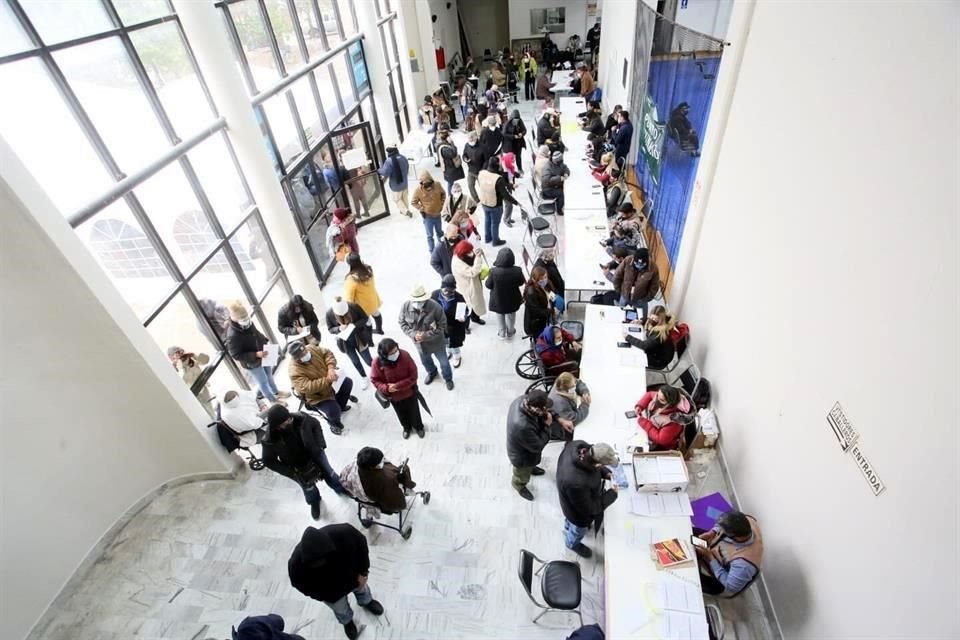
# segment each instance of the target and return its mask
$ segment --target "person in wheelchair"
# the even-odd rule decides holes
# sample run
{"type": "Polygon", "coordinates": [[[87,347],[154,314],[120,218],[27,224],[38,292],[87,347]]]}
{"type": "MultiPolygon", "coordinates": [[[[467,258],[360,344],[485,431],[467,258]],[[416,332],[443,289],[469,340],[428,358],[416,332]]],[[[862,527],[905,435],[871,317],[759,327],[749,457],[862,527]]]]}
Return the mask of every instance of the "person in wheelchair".
{"type": "Polygon", "coordinates": [[[373,503],[379,511],[388,514],[393,514],[407,508],[410,502],[417,498],[413,491],[417,483],[413,481],[409,467],[406,463],[398,467],[386,459],[382,451],[373,447],[364,447],[357,453],[356,462],[345,467],[343,475],[346,486],[356,489],[358,482],[360,491],[354,492],[354,496],[366,502],[373,503]]]}
{"type": "Polygon", "coordinates": [[[638,425],[648,435],[651,451],[684,450],[684,433],[686,426],[693,423],[696,418],[696,405],[685,390],[667,384],[655,390],[646,392],[637,403],[635,407],[638,425]]]}
{"type": "Polygon", "coordinates": [[[680,146],[682,150],[690,152],[694,156],[700,156],[699,152],[700,144],[698,134],[687,116],[690,110],[688,102],[682,102],[671,111],[669,119],[669,134],[680,146]]]}
{"type": "Polygon", "coordinates": [[[240,447],[248,448],[259,443],[263,439],[267,405],[257,400],[257,391],[240,391],[230,390],[225,393],[220,410],[220,419],[236,436],[240,447]]]}
{"type": "Polygon", "coordinates": [[[568,440],[572,438],[572,431],[574,426],[582,422],[588,417],[592,398],[589,389],[585,383],[572,373],[563,371],[556,379],[549,393],[549,397],[553,402],[554,410],[560,423],[569,434],[568,440]],[[570,424],[569,430],[566,423],[570,424]]]}
{"type": "Polygon", "coordinates": [[[579,364],[582,354],[582,345],[575,340],[573,335],[557,325],[552,325],[545,328],[535,342],[535,350],[537,355],[542,361],[545,368],[555,374],[560,367],[572,372],[578,372],[579,364]]]}

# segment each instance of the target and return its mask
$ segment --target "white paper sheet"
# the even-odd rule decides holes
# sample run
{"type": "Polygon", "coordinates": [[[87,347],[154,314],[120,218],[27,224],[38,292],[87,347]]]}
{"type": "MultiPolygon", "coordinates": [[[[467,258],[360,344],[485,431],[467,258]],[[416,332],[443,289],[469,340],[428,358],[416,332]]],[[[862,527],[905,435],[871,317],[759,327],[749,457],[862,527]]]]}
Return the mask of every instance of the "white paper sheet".
{"type": "Polygon", "coordinates": [[[339,391],[344,381],[345,377],[342,371],[337,367],[336,371],[338,378],[332,383],[332,387],[335,393],[339,391]]]}
{"type": "Polygon", "coordinates": [[[635,475],[639,484],[682,482],[687,479],[684,463],[681,457],[671,456],[650,456],[642,458],[633,461],[635,475]]]}
{"type": "Polygon", "coordinates": [[[703,611],[702,597],[697,589],[691,584],[664,576],[664,580],[656,585],[656,595],[659,609],[680,612],[698,614],[703,611]]]}
{"type": "Polygon", "coordinates": [[[644,550],[644,553],[649,553],[649,546],[654,544],[654,530],[640,526],[637,521],[631,520],[627,520],[625,526],[625,538],[630,545],[644,550]]]}
{"type": "Polygon", "coordinates": [[[341,153],[341,161],[344,168],[350,170],[365,166],[370,163],[363,149],[351,149],[341,153]]]}
{"type": "Polygon", "coordinates": [[[665,516],[689,516],[693,515],[692,507],[688,495],[682,491],[675,493],[636,493],[631,498],[631,512],[637,515],[658,517],[665,516]]]}
{"type": "Polygon", "coordinates": [[[269,343],[263,349],[266,353],[261,363],[263,367],[273,367],[277,365],[279,358],[279,344],[269,343]]]}
{"type": "Polygon", "coordinates": [[[464,322],[470,314],[470,310],[467,304],[463,302],[458,302],[455,309],[454,317],[459,321],[464,322]]]}
{"type": "Polygon", "coordinates": [[[289,341],[299,340],[306,341],[311,335],[309,327],[303,329],[300,333],[290,336],[289,341]]]}
{"type": "Polygon", "coordinates": [[[618,349],[620,357],[620,365],[626,367],[638,369],[645,369],[647,365],[647,359],[646,354],[642,349],[632,347],[628,348],[622,348],[618,349]]]}
{"type": "Polygon", "coordinates": [[[665,611],[663,616],[660,620],[660,636],[668,640],[708,640],[707,624],[704,615],[700,613],[693,615],[681,612],[665,611]]]}
{"type": "Polygon", "coordinates": [[[335,335],[339,338],[346,341],[350,338],[355,329],[355,325],[351,323],[341,328],[339,333],[335,335]]]}

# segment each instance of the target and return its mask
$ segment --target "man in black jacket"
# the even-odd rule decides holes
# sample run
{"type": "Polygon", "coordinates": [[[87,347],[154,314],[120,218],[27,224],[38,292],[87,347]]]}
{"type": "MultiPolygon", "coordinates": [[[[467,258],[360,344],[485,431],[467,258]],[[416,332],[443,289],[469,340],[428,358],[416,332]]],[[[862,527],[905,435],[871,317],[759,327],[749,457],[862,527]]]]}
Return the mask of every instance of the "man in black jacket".
{"type": "Polygon", "coordinates": [[[321,340],[321,333],[318,327],[318,318],[311,303],[307,302],[299,294],[293,296],[289,302],[281,307],[278,313],[278,328],[281,333],[287,336],[293,336],[301,333],[304,329],[309,328],[311,337],[318,342],[321,340]]]}
{"type": "Polygon", "coordinates": [[[565,518],[565,545],[583,558],[592,556],[592,551],[581,542],[592,524],[601,522],[604,509],[614,502],[617,496],[616,489],[603,490],[603,480],[611,478],[611,471],[603,465],[620,463],[614,449],[609,444],[599,443],[593,445],[581,440],[573,440],[566,445],[560,455],[557,465],[556,479],[561,508],[565,518]]]}
{"type": "Polygon", "coordinates": [[[353,620],[353,611],[349,604],[348,595],[353,592],[359,605],[374,615],[383,615],[383,606],[373,598],[367,582],[370,566],[368,546],[365,536],[350,524],[333,524],[319,529],[308,526],[288,561],[288,572],[292,586],[305,595],[322,602],[332,609],[339,623],[343,625],[346,636],[352,640],[359,636],[365,625],[357,626],[353,620]]]}
{"type": "Polygon", "coordinates": [[[559,129],[556,125],[556,118],[557,112],[551,108],[546,110],[537,124],[537,143],[538,147],[546,144],[548,140],[560,141],[560,133],[559,129]]]}
{"type": "Polygon", "coordinates": [[[451,274],[452,270],[453,249],[459,241],[464,239],[456,225],[448,224],[445,229],[443,241],[437,243],[431,256],[430,264],[440,277],[451,274]]]}
{"type": "Polygon", "coordinates": [[[284,405],[273,405],[267,412],[268,433],[263,442],[262,458],[266,467],[298,483],[302,488],[306,502],[310,505],[313,519],[319,520],[321,497],[315,482],[322,478],[335,493],[342,496],[349,495],[327,458],[325,451],[326,444],[320,422],[312,416],[302,413],[290,413],[284,405]]]}
{"type": "Polygon", "coordinates": [[[532,475],[544,475],[545,471],[539,465],[542,451],[550,439],[550,426],[553,420],[551,409],[553,402],[543,390],[535,390],[514,400],[508,411],[507,422],[507,451],[509,460],[513,466],[512,483],[513,487],[524,499],[532,501],[533,495],[526,486],[532,475]]]}
{"type": "Polygon", "coordinates": [[[479,202],[479,198],[476,191],[476,182],[479,172],[485,168],[487,163],[488,158],[483,148],[479,143],[479,134],[475,131],[468,133],[468,140],[464,147],[463,158],[467,165],[467,183],[468,191],[474,203],[479,202]]]}

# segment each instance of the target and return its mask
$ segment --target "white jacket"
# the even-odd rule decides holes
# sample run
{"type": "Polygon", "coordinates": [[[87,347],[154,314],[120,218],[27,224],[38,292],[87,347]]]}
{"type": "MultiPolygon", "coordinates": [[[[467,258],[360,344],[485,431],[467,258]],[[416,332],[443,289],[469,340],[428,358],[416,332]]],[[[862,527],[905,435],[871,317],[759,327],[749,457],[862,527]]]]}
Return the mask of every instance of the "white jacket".
{"type": "Polygon", "coordinates": [[[479,316],[486,314],[486,303],[484,297],[484,288],[479,276],[482,268],[482,261],[478,254],[474,261],[474,265],[469,265],[457,256],[452,257],[451,267],[452,273],[456,281],[457,291],[463,295],[469,307],[479,316]]]}
{"type": "Polygon", "coordinates": [[[260,409],[256,399],[257,391],[237,391],[237,397],[221,405],[221,420],[238,436],[241,446],[248,447],[258,444],[255,431],[263,427],[264,421],[260,416],[260,409]]]}

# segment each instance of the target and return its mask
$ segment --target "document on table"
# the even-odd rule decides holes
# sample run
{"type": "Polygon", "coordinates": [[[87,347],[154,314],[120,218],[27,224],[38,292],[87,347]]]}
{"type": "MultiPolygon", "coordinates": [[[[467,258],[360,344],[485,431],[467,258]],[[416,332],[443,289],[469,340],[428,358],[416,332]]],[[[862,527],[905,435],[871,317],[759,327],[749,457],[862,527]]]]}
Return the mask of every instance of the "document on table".
{"type": "Polygon", "coordinates": [[[625,539],[630,545],[649,551],[649,546],[654,544],[654,530],[640,526],[635,520],[627,520],[624,525],[625,539]]]}
{"type": "Polygon", "coordinates": [[[645,493],[641,492],[631,496],[631,510],[634,514],[644,516],[690,516],[694,514],[688,495],[684,492],[670,493],[645,493]]]}
{"type": "Polygon", "coordinates": [[[635,459],[633,463],[635,476],[639,484],[682,482],[687,479],[685,464],[681,456],[647,456],[635,459]]]}
{"type": "Polygon", "coordinates": [[[699,590],[692,584],[674,579],[667,579],[656,584],[656,596],[659,609],[670,611],[685,612],[697,614],[703,611],[702,597],[699,590]]]}
{"type": "Polygon", "coordinates": [[[622,366],[640,369],[645,369],[647,365],[647,359],[646,354],[642,349],[629,347],[631,348],[620,348],[620,365],[622,366]]]}
{"type": "Polygon", "coordinates": [[[266,353],[262,360],[261,365],[265,367],[273,367],[277,365],[279,358],[279,345],[274,343],[268,343],[263,349],[266,353]]]}
{"type": "Polygon", "coordinates": [[[345,341],[349,339],[353,333],[355,329],[355,325],[351,323],[345,326],[341,326],[340,332],[336,336],[340,339],[345,341]]]}
{"type": "Polygon", "coordinates": [[[668,640],[708,640],[709,635],[706,620],[703,613],[690,614],[683,612],[665,611],[663,616],[660,620],[660,636],[668,640]]]}

